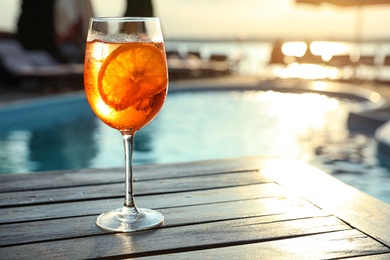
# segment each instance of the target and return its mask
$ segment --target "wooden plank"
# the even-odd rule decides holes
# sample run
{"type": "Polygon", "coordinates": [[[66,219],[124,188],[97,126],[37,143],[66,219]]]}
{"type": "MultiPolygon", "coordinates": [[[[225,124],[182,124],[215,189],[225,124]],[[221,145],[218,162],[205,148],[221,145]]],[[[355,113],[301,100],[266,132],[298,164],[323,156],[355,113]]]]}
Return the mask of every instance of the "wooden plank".
{"type": "Polygon", "coordinates": [[[160,254],[163,252],[175,252],[194,250],[207,247],[208,248],[250,243],[314,234],[351,229],[341,221],[333,217],[308,218],[283,221],[278,221],[272,220],[266,223],[259,217],[235,220],[215,222],[169,228],[163,228],[129,234],[124,233],[93,236],[55,241],[14,246],[0,248],[0,254],[12,259],[17,258],[22,258],[26,256],[33,259],[38,258],[69,258],[73,259],[120,256],[123,257],[133,257],[147,254],[160,254]]]}
{"type": "MultiPolygon", "coordinates": [[[[309,218],[326,216],[324,212],[313,206],[313,205],[302,200],[293,202],[287,199],[273,198],[259,199],[208,204],[165,209],[159,210],[165,216],[164,228],[178,226],[230,220],[247,218],[260,217],[260,223],[265,223],[300,218],[309,218]]],[[[5,246],[45,241],[74,238],[102,234],[106,233],[95,226],[95,216],[64,218],[43,221],[23,222],[14,224],[2,225],[0,236],[0,246],[5,246]]]]}
{"type": "MultiPolygon", "coordinates": [[[[17,191],[53,188],[71,187],[89,185],[119,183],[124,183],[124,169],[120,168],[114,168],[110,169],[90,169],[50,172],[46,172],[26,174],[6,174],[0,175],[0,192],[17,191]]],[[[268,161],[257,158],[240,158],[242,159],[222,160],[215,160],[199,162],[155,165],[139,165],[134,167],[134,177],[136,181],[154,180],[159,179],[208,175],[218,173],[223,173],[242,172],[258,170],[262,163],[268,161]]]]}
{"type": "Polygon", "coordinates": [[[358,259],[389,259],[390,255],[390,250],[374,240],[356,230],[346,230],[344,231],[334,232],[309,236],[258,243],[219,248],[214,249],[193,251],[173,254],[169,254],[149,257],[141,257],[141,259],[234,259],[325,259],[336,259],[363,256],[367,256],[358,259]]]}
{"type": "MultiPolygon", "coordinates": [[[[247,256],[274,258],[279,255],[288,259],[296,254],[298,258],[348,257],[370,255],[367,259],[379,259],[390,256],[387,231],[389,206],[340,182],[320,171],[303,164],[281,160],[250,159],[208,161],[199,165],[195,163],[159,166],[155,165],[140,167],[146,173],[136,183],[138,191],[137,205],[159,209],[166,217],[165,226],[159,229],[131,234],[111,234],[103,232],[94,225],[94,217],[103,211],[123,204],[122,193],[118,191],[123,182],[122,172],[117,169],[106,180],[107,170],[103,170],[95,180],[89,175],[93,170],[82,171],[73,175],[68,172],[61,173],[55,180],[64,182],[51,184],[45,178],[41,188],[38,180],[31,181],[34,192],[28,192],[28,181],[9,176],[0,179],[1,200],[5,201],[0,211],[0,255],[5,258],[82,258],[119,256],[128,257],[168,254],[174,258],[197,258],[196,254],[205,252],[202,256],[231,257],[229,250],[235,251],[241,259],[241,253],[249,252],[247,256]],[[6,181],[10,181],[16,192],[7,192],[6,181]],[[215,185],[202,184],[205,180],[211,184],[223,185],[215,189],[215,185]],[[237,170],[230,174],[227,165],[237,170]],[[192,180],[180,179],[190,175],[192,180]],[[274,178],[276,183],[264,182],[274,178]],[[59,188],[60,193],[56,194],[54,188],[59,188]],[[303,200],[291,194],[299,194],[303,200]],[[101,185],[101,190],[92,190],[101,185]],[[165,172],[166,176],[158,176],[165,172]]],[[[46,172],[40,177],[51,178],[46,172]]]]}
{"type": "Polygon", "coordinates": [[[359,260],[386,260],[390,259],[390,253],[384,253],[382,254],[378,254],[374,255],[364,256],[360,257],[359,260]]]}
{"type": "MultiPolygon", "coordinates": [[[[190,192],[176,193],[135,197],[138,207],[159,208],[169,208],[193,205],[207,204],[231,201],[242,200],[271,197],[285,198],[287,195],[280,186],[274,183],[261,184],[237,187],[232,187],[220,189],[203,190],[190,192]]],[[[113,208],[121,207],[123,204],[123,198],[111,199],[83,201],[64,203],[58,203],[18,207],[10,207],[0,208],[0,223],[9,223],[70,217],[94,215],[98,214],[113,208]]]]}
{"type": "Polygon", "coordinates": [[[386,227],[390,227],[390,205],[374,198],[334,178],[315,168],[299,162],[286,160],[270,164],[261,172],[266,176],[272,178],[283,186],[302,196],[309,201],[323,209],[327,210],[336,216],[342,219],[354,227],[375,238],[390,247],[390,232],[386,227]],[[291,172],[292,168],[295,171],[291,172]]]}
{"type": "MultiPolygon", "coordinates": [[[[178,192],[191,191],[249,185],[270,182],[270,180],[264,177],[256,171],[249,172],[216,174],[209,175],[166,179],[134,182],[134,186],[135,194],[140,196],[158,194],[178,192]]],[[[77,201],[81,200],[123,197],[125,193],[124,182],[118,184],[114,184],[87,186],[82,186],[65,188],[47,189],[31,191],[11,192],[0,193],[0,206],[7,206],[27,204],[77,201]]]]}

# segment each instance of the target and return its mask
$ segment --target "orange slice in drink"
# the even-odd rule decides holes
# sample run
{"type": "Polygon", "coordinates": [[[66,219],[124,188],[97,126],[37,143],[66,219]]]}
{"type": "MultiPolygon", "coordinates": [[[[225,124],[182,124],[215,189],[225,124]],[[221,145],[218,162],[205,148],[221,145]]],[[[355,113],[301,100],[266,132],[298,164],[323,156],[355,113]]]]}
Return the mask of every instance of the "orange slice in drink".
{"type": "Polygon", "coordinates": [[[99,72],[98,79],[98,87],[100,95],[105,103],[116,110],[120,111],[132,106],[138,109],[142,109],[147,104],[149,104],[148,100],[153,98],[153,96],[166,89],[167,81],[167,67],[164,53],[153,44],[141,43],[126,43],[115,50],[106,58],[99,72]]]}

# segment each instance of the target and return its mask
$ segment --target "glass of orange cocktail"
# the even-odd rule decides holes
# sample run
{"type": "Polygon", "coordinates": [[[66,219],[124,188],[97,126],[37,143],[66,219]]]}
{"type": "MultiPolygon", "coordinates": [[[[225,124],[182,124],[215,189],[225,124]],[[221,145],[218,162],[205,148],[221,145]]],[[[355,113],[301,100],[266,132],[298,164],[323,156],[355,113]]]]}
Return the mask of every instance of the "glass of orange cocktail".
{"type": "Polygon", "coordinates": [[[122,135],[125,149],[126,182],[124,207],[103,213],[96,220],[96,224],[103,229],[113,231],[128,232],[147,229],[161,225],[164,217],[157,211],[137,207],[134,200],[132,159],[134,136],[137,131],[153,120],[163,106],[167,94],[168,84],[168,74],[164,43],[159,20],[158,18],[91,18],[86,46],[84,70],[84,82],[87,99],[94,113],[107,125],[120,131],[122,135]]]}

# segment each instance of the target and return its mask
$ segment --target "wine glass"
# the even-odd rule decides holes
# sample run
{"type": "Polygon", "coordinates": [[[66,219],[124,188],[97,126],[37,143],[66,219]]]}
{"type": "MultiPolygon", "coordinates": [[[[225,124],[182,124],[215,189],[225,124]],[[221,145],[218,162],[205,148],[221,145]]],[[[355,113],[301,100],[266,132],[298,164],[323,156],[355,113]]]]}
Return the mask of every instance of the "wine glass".
{"type": "Polygon", "coordinates": [[[97,217],[96,222],[97,226],[110,231],[129,232],[157,227],[163,223],[164,218],[162,214],[154,210],[139,208],[135,205],[133,186],[132,158],[135,133],[155,118],[163,105],[167,94],[168,86],[168,72],[164,44],[159,18],[111,17],[93,17],[90,21],[86,46],[84,69],[84,83],[87,99],[92,109],[99,119],[109,126],[120,131],[124,142],[126,171],[125,200],[122,208],[106,212],[97,217]]]}

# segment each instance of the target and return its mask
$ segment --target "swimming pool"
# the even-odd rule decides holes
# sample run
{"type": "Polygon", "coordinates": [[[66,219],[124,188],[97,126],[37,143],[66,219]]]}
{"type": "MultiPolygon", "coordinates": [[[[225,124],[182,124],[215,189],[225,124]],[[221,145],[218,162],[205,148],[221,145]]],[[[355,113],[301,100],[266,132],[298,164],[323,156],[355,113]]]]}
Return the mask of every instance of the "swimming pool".
{"type": "MultiPolygon", "coordinates": [[[[177,162],[248,156],[277,156],[303,160],[376,197],[390,203],[390,188],[387,184],[390,180],[390,174],[387,168],[381,166],[375,155],[376,143],[370,136],[362,133],[349,131],[346,124],[349,111],[359,109],[363,103],[341,97],[329,96],[317,93],[284,93],[273,91],[246,89],[245,90],[175,91],[169,94],[165,106],[153,122],[136,134],[134,160],[136,164],[177,162]]],[[[102,123],[92,114],[82,92],[55,98],[39,100],[30,104],[19,104],[2,109],[0,116],[0,173],[14,173],[68,169],[114,167],[124,167],[122,142],[119,132],[108,127],[102,123]]]]}

